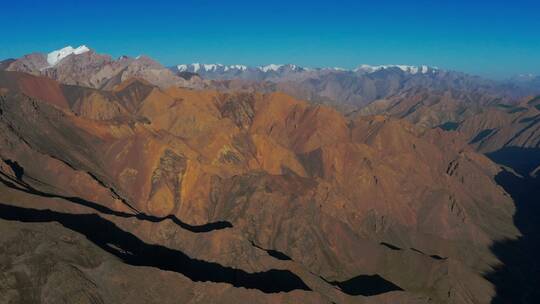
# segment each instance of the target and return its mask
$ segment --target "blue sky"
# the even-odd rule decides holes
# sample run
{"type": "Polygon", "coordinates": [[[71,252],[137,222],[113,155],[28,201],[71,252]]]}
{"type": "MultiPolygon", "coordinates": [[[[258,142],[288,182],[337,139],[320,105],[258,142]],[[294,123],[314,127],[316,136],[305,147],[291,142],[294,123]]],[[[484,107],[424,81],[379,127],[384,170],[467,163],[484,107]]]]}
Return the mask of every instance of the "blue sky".
{"type": "Polygon", "coordinates": [[[333,66],[351,68],[361,64],[426,64],[496,78],[502,78],[522,73],[540,74],[540,0],[476,0],[358,1],[245,1],[197,0],[175,1],[102,1],[39,1],[17,0],[3,3],[0,21],[0,58],[18,57],[33,51],[47,52],[64,46],[85,44],[99,52],[115,56],[147,54],[166,65],[195,62],[258,65],[273,63],[293,63],[310,67],[333,66]]]}

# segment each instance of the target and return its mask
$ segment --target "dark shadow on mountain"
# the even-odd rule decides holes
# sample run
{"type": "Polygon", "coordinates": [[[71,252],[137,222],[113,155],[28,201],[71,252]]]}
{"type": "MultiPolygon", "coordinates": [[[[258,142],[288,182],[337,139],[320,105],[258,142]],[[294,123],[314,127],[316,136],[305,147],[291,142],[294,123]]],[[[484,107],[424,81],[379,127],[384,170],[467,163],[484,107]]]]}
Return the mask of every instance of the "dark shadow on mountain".
{"type": "Polygon", "coordinates": [[[469,143],[470,144],[474,144],[479,142],[491,134],[495,130],[493,129],[485,129],[478,133],[469,143]]]}
{"type": "Polygon", "coordinates": [[[520,123],[526,123],[534,121],[540,118],[540,114],[536,114],[538,115],[523,118],[518,121],[520,123]]]}
{"type": "Polygon", "coordinates": [[[359,275],[348,280],[339,282],[340,281],[331,281],[333,282],[326,281],[329,283],[340,288],[344,293],[351,295],[373,296],[393,291],[403,291],[403,289],[391,282],[387,280],[376,274],[374,275],[359,275]]]}
{"type": "Polygon", "coordinates": [[[18,181],[22,181],[22,177],[24,174],[24,169],[19,165],[17,161],[13,161],[8,159],[3,161],[5,162],[4,163],[8,165],[11,169],[15,175],[15,176],[18,181]]]}
{"type": "Polygon", "coordinates": [[[411,247],[410,250],[411,250],[418,253],[422,255],[424,255],[426,254],[422,251],[418,249],[411,247]]]}
{"type": "Polygon", "coordinates": [[[511,168],[521,175],[526,176],[536,168],[540,165],[540,148],[530,148],[510,147],[506,147],[496,151],[486,154],[491,160],[497,163],[511,168]]]}
{"type": "Polygon", "coordinates": [[[445,260],[448,258],[446,257],[442,257],[436,254],[430,254],[432,255],[427,254],[424,252],[418,249],[414,248],[411,247],[410,250],[411,250],[425,256],[427,256],[434,259],[439,260],[445,260]]]}
{"type": "Polygon", "coordinates": [[[528,105],[533,105],[535,103],[540,101],[540,96],[538,96],[532,99],[527,102],[528,105]]]}
{"type": "Polygon", "coordinates": [[[50,198],[59,198],[86,207],[93,209],[101,213],[126,218],[135,218],[141,220],[157,223],[169,219],[178,226],[194,233],[204,233],[227,228],[233,227],[231,223],[226,221],[221,221],[209,223],[202,225],[191,225],[183,222],[174,215],[169,215],[165,217],[158,217],[145,214],[140,212],[135,214],[118,211],[113,210],[100,204],[76,197],[65,196],[41,191],[22,181],[22,177],[15,180],[0,171],[0,182],[10,188],[30,194],[50,198]]]}
{"type": "Polygon", "coordinates": [[[433,255],[429,255],[429,257],[430,257],[437,260],[445,260],[448,258],[446,257],[442,257],[438,255],[434,254],[433,255]]]}
{"type": "Polygon", "coordinates": [[[540,149],[506,148],[488,155],[491,159],[515,170],[519,175],[504,168],[495,178],[496,182],[500,185],[510,194],[514,201],[516,209],[514,216],[514,224],[519,230],[521,234],[520,238],[500,241],[495,243],[490,248],[502,263],[484,276],[495,285],[496,294],[491,303],[495,304],[504,303],[538,303],[540,299],[540,263],[538,257],[540,250],[540,179],[528,175],[538,162],[540,155],[540,149]]]}
{"type": "Polygon", "coordinates": [[[448,131],[453,131],[457,130],[460,125],[458,122],[450,121],[448,122],[446,122],[438,126],[437,127],[443,130],[448,131]]]}
{"type": "Polygon", "coordinates": [[[277,250],[271,249],[266,249],[256,244],[255,242],[251,241],[252,246],[253,246],[266,252],[267,252],[268,255],[279,260],[292,260],[289,256],[277,250]]]}
{"type": "Polygon", "coordinates": [[[159,245],[147,244],[132,234],[121,229],[113,223],[95,214],[76,215],[51,211],[17,207],[0,203],[0,218],[4,220],[35,223],[57,222],[66,228],[82,234],[89,240],[104,250],[117,257],[129,265],[153,267],[182,274],[195,282],[216,282],[227,283],[233,286],[259,290],[266,293],[287,292],[294,290],[311,290],[298,276],[288,270],[270,270],[262,272],[250,273],[239,269],[223,266],[217,263],[193,259],[182,252],[159,245]]]}
{"type": "Polygon", "coordinates": [[[398,251],[403,250],[399,247],[386,242],[380,242],[379,244],[388,248],[392,250],[398,251]]]}

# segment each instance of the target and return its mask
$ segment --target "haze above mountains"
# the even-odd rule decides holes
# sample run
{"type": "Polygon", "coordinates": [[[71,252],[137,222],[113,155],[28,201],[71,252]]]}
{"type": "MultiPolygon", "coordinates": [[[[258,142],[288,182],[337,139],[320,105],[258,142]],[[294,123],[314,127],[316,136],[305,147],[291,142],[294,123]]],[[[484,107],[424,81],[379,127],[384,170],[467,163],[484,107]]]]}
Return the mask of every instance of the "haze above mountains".
{"type": "Polygon", "coordinates": [[[352,71],[336,68],[306,68],[291,64],[256,66],[181,63],[169,68],[146,56],[113,58],[82,46],[68,47],[46,54],[35,53],[0,62],[0,231],[0,303],[398,303],[534,303],[539,298],[538,281],[540,159],[540,103],[538,77],[525,76],[503,83],[429,66],[360,66],[352,71]]]}

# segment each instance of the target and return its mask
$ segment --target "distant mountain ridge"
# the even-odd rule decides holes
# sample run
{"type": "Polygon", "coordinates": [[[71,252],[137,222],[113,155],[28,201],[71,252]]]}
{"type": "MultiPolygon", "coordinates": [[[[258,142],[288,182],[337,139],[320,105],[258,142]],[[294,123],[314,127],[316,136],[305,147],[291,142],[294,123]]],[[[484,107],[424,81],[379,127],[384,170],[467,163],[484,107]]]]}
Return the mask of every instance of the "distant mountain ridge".
{"type": "Polygon", "coordinates": [[[179,64],[170,68],[175,72],[184,72],[197,73],[206,79],[215,80],[222,80],[238,78],[252,80],[261,80],[287,78],[288,74],[298,74],[305,73],[310,74],[323,72],[351,72],[363,74],[368,74],[383,70],[395,69],[410,74],[425,74],[438,72],[438,68],[425,65],[416,66],[408,65],[379,65],[375,66],[363,64],[353,69],[348,69],[337,67],[321,67],[315,68],[305,67],[293,64],[271,64],[259,66],[249,66],[240,64],[226,65],[215,63],[210,64],[200,63],[194,63],[190,64],[179,64]]]}
{"type": "Polygon", "coordinates": [[[354,69],[347,69],[336,67],[308,68],[293,64],[271,64],[260,66],[209,64],[196,63],[190,64],[179,64],[172,67],[166,67],[147,56],[138,56],[134,58],[127,56],[121,56],[115,59],[111,55],[99,54],[85,44],[75,48],[69,46],[47,53],[32,53],[17,59],[9,59],[0,62],[0,70],[24,72],[39,76],[45,76],[65,84],[84,86],[98,89],[109,90],[120,83],[131,78],[139,78],[162,88],[173,87],[183,87],[199,89],[214,89],[222,91],[243,91],[267,93],[281,91],[300,99],[316,103],[329,104],[345,112],[354,111],[367,105],[374,101],[391,97],[413,89],[424,89],[442,91],[453,89],[475,94],[483,94],[500,97],[509,102],[514,102],[525,96],[540,94],[539,77],[522,77],[504,82],[493,81],[464,73],[446,70],[424,65],[417,66],[407,65],[361,65],[354,69]]]}
{"type": "Polygon", "coordinates": [[[540,86],[529,85],[526,81],[508,81],[502,82],[490,80],[460,72],[441,69],[425,65],[416,66],[406,65],[379,65],[375,66],[363,64],[353,69],[347,69],[336,67],[311,68],[299,66],[294,64],[271,64],[263,66],[208,64],[195,63],[176,65],[170,69],[176,73],[194,73],[206,80],[210,80],[210,86],[218,89],[231,91],[242,90],[267,92],[282,91],[295,97],[317,103],[330,104],[346,112],[360,108],[376,100],[383,99],[406,92],[412,89],[424,89],[440,91],[451,90],[457,90],[473,94],[483,94],[502,98],[508,102],[515,102],[521,97],[540,93],[540,86]]]}

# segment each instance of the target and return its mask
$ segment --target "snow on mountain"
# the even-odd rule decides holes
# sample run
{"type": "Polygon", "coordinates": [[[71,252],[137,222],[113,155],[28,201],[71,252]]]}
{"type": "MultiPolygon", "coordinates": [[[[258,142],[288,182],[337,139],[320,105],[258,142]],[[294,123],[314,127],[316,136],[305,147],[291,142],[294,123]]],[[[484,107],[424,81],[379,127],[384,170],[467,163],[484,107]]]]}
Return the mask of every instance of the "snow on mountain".
{"type": "Polygon", "coordinates": [[[276,71],[284,65],[273,64],[269,64],[269,65],[259,67],[259,69],[263,71],[264,72],[272,71],[276,71]]]}
{"type": "Polygon", "coordinates": [[[48,53],[47,57],[47,61],[50,67],[54,66],[66,57],[72,54],[76,54],[76,55],[85,53],[86,52],[90,51],[90,50],[87,46],[83,45],[80,46],[74,49],[72,46],[67,46],[59,50],[51,51],[53,52],[48,53]]]}
{"type": "Polygon", "coordinates": [[[275,72],[280,70],[286,68],[293,71],[297,71],[308,70],[308,69],[292,64],[283,65],[281,64],[271,64],[263,66],[255,67],[249,67],[245,65],[233,65],[213,64],[209,64],[193,63],[191,64],[180,64],[176,66],[177,70],[181,72],[186,72],[184,71],[193,72],[218,72],[237,71],[256,70],[264,72],[274,71],[275,72]]]}
{"type": "Polygon", "coordinates": [[[176,66],[177,70],[181,72],[194,72],[196,73],[200,71],[203,72],[213,72],[224,71],[226,72],[232,70],[244,71],[248,69],[248,67],[244,65],[234,65],[212,64],[206,64],[195,63],[191,64],[181,64],[176,66]]]}
{"type": "Polygon", "coordinates": [[[437,68],[424,65],[419,66],[401,65],[383,65],[373,66],[364,64],[353,70],[338,67],[318,68],[314,69],[306,68],[292,64],[271,64],[255,67],[251,67],[243,65],[204,64],[198,63],[191,64],[180,64],[175,67],[180,72],[209,73],[241,72],[252,71],[265,73],[274,72],[289,72],[287,71],[298,72],[313,71],[322,70],[340,72],[360,72],[368,74],[387,69],[396,68],[408,74],[426,74],[435,72],[437,68]]]}
{"type": "Polygon", "coordinates": [[[184,64],[179,64],[181,65],[177,65],[176,67],[179,72],[184,72],[188,70],[188,65],[184,64]]]}
{"type": "Polygon", "coordinates": [[[244,71],[248,69],[248,67],[244,65],[228,65],[230,66],[225,66],[224,70],[226,71],[231,70],[237,70],[244,71]]]}
{"type": "Polygon", "coordinates": [[[275,72],[281,70],[279,69],[287,68],[293,71],[300,71],[305,70],[305,69],[299,66],[292,64],[283,65],[281,64],[268,64],[270,65],[260,66],[257,69],[266,73],[266,72],[273,71],[275,72]]]}
{"type": "Polygon", "coordinates": [[[364,64],[353,70],[356,72],[362,72],[371,73],[379,71],[393,68],[397,68],[401,70],[406,73],[415,74],[422,73],[420,74],[425,74],[429,72],[434,72],[438,68],[431,67],[424,65],[419,66],[401,65],[383,65],[373,66],[364,64]]]}

